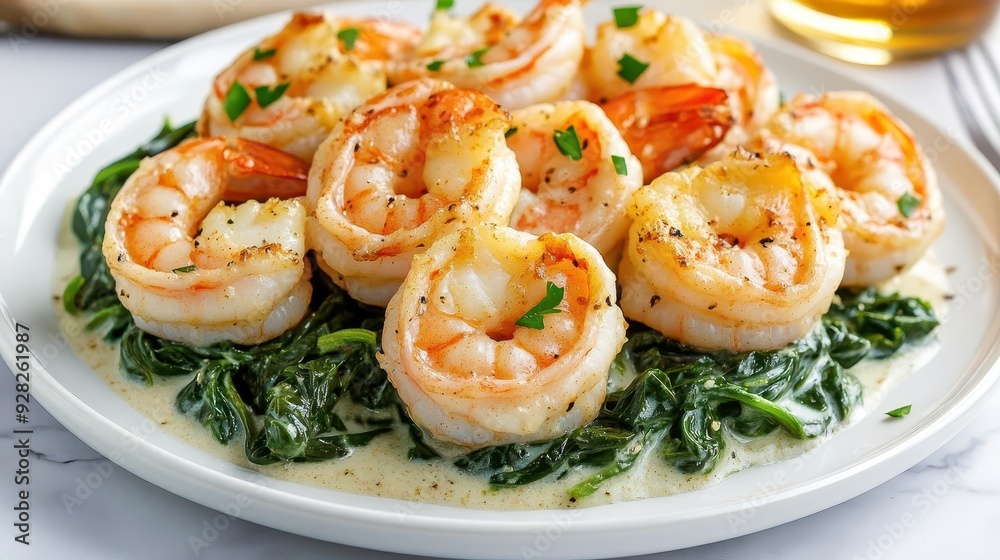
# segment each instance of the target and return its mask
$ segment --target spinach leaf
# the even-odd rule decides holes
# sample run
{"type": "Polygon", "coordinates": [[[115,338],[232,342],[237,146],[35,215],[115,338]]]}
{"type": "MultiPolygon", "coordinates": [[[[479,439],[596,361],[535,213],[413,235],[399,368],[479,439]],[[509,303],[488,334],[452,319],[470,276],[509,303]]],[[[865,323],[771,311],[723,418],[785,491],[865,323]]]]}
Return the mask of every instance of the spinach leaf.
{"type": "Polygon", "coordinates": [[[198,421],[208,428],[217,441],[226,444],[243,434],[247,443],[254,441],[257,433],[257,422],[237,391],[233,382],[233,376],[238,366],[226,360],[214,359],[204,362],[195,374],[191,382],[180,391],[175,400],[175,406],[180,412],[194,416],[198,421]]]}
{"type": "Polygon", "coordinates": [[[835,301],[825,319],[827,321],[843,321],[848,330],[868,340],[872,346],[869,357],[880,358],[893,354],[905,344],[917,341],[925,337],[938,326],[939,322],[929,304],[921,299],[901,296],[897,294],[881,294],[874,288],[860,289],[842,289],[838,292],[839,302],[835,301]]]}
{"type": "Polygon", "coordinates": [[[331,359],[320,359],[299,365],[289,366],[284,373],[284,380],[273,386],[268,393],[268,404],[264,419],[264,426],[267,447],[279,458],[288,460],[302,455],[308,446],[310,439],[333,429],[335,414],[333,409],[339,400],[343,391],[344,380],[338,373],[339,363],[331,359]]]}
{"type": "Polygon", "coordinates": [[[165,340],[145,332],[131,323],[121,338],[119,350],[120,368],[125,375],[149,385],[153,384],[155,376],[169,377],[187,375],[201,368],[205,362],[212,360],[222,360],[234,365],[245,363],[252,357],[238,351],[233,345],[226,343],[205,347],[193,347],[183,343],[165,340]]]}
{"type": "Polygon", "coordinates": [[[293,329],[270,341],[246,349],[246,353],[252,356],[243,377],[248,385],[251,401],[256,410],[263,411],[267,406],[267,396],[274,385],[282,379],[283,372],[288,367],[319,356],[316,346],[318,339],[322,336],[360,322],[357,311],[357,306],[340,288],[332,288],[308,314],[304,320],[293,329]]]}
{"type": "Polygon", "coordinates": [[[378,435],[389,432],[391,428],[380,428],[364,432],[339,434],[317,437],[310,440],[302,455],[295,459],[303,461],[317,461],[346,458],[354,449],[368,444],[378,435]]]}
{"type": "Polygon", "coordinates": [[[267,407],[264,419],[265,445],[278,460],[312,460],[344,457],[349,454],[353,444],[364,444],[380,433],[386,432],[390,428],[382,428],[359,434],[333,434],[333,430],[346,428],[333,410],[356,376],[378,365],[374,357],[378,347],[376,332],[365,329],[356,328],[338,330],[317,339],[317,346],[325,355],[317,359],[287,367],[282,373],[282,379],[268,390],[267,407]]]}

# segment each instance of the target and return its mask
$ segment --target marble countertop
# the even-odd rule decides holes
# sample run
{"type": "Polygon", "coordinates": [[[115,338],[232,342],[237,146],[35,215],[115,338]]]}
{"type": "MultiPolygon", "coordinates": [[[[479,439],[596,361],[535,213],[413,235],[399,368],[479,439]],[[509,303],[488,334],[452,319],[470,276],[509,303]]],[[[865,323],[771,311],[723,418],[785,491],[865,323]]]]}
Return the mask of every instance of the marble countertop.
{"type": "MultiPolygon", "coordinates": [[[[7,513],[0,516],[0,558],[35,559],[74,558],[213,558],[266,559],[359,558],[387,560],[400,556],[317,541],[235,519],[205,547],[195,551],[190,540],[202,536],[208,521],[217,516],[217,511],[187,501],[142,480],[98,454],[37,407],[32,412],[32,544],[28,547],[13,543],[11,504],[16,494],[13,476],[0,476],[0,502],[7,513]]],[[[1000,481],[995,468],[1000,462],[1000,390],[988,395],[978,417],[947,445],[899,476],[858,497],[814,515],[763,532],[700,547],[649,556],[660,560],[737,558],[832,559],[996,558],[1000,542],[1000,481]]],[[[78,40],[41,35],[25,39],[19,27],[0,27],[0,118],[0,170],[4,169],[33,133],[67,104],[115,72],[164,47],[166,43],[78,40]]],[[[917,108],[946,130],[964,134],[946,87],[940,60],[907,62],[887,68],[861,68],[830,60],[830,64],[844,67],[879,90],[905,92],[904,101],[917,108]]],[[[696,7],[676,7],[703,21],[719,21],[766,35],[779,34],[757,3],[711,1],[696,7]]],[[[0,415],[0,465],[5,471],[18,462],[11,414],[0,415]]],[[[0,403],[13,403],[14,381],[5,365],[0,365],[0,403]]],[[[994,24],[987,41],[1000,51],[1000,33],[994,24]]]]}

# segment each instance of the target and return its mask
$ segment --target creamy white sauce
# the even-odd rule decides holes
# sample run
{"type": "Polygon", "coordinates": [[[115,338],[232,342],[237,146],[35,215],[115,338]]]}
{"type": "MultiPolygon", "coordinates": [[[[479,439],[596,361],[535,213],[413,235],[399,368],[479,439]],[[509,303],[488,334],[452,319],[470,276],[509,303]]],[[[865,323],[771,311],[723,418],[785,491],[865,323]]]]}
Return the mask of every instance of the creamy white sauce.
{"type": "MultiPolygon", "coordinates": [[[[83,330],[84,318],[67,315],[60,299],[66,283],[79,272],[79,246],[70,229],[69,210],[60,232],[53,289],[56,310],[62,330],[67,334],[77,355],[128,404],[180,440],[230,462],[279,479],[341,491],[413,501],[498,510],[514,510],[592,506],[684,492],[711,485],[740,470],[800,456],[872,411],[887,392],[928,361],[939,348],[932,341],[882,361],[865,360],[850,370],[863,386],[863,403],[850,418],[825,437],[799,441],[780,429],[766,437],[744,443],[727,435],[727,452],[717,467],[709,475],[683,475],[653,453],[649,453],[628,472],[605,482],[597,493],[571,504],[566,491],[589,475],[588,471],[572,472],[561,480],[492,491],[483,477],[463,473],[445,461],[409,461],[406,456],[411,441],[402,427],[379,437],[344,460],[313,463],[296,463],[259,466],[247,461],[241,442],[226,446],[217,443],[203,426],[173,409],[176,394],[191,378],[157,379],[152,388],[126,379],[119,373],[117,347],[105,344],[99,335],[83,330]]],[[[884,288],[929,300],[941,318],[946,312],[947,274],[932,254],[884,288]]]]}

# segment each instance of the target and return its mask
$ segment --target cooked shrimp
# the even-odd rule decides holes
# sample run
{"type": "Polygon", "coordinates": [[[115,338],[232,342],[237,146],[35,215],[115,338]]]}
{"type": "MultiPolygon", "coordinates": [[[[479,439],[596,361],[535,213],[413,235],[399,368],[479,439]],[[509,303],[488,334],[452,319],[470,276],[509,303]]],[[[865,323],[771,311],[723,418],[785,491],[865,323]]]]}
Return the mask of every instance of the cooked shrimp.
{"type": "Polygon", "coordinates": [[[509,111],[534,104],[558,100],[570,89],[584,52],[584,27],[580,0],[541,0],[537,7],[521,22],[508,30],[495,42],[486,42],[471,46],[468,42],[443,48],[439,53],[429,54],[430,48],[418,49],[420,56],[390,66],[389,79],[393,83],[426,76],[448,81],[459,87],[482,91],[509,111]]]}
{"type": "Polygon", "coordinates": [[[512,127],[507,142],[516,155],[521,175],[521,192],[510,222],[511,227],[538,235],[546,232],[573,233],[592,245],[605,255],[611,255],[626,233],[628,221],[624,214],[624,208],[631,194],[643,184],[641,167],[618,132],[599,107],[586,101],[566,101],[554,105],[543,104],[512,112],[512,127]],[[556,136],[564,142],[570,143],[570,153],[563,153],[556,136]]]}
{"type": "Polygon", "coordinates": [[[647,182],[683,164],[696,160],[704,153],[718,144],[725,137],[733,122],[727,94],[723,90],[692,85],[652,87],[628,92],[603,102],[601,106],[642,164],[645,178],[647,182]]]}
{"type": "Polygon", "coordinates": [[[708,35],[709,45],[715,55],[719,72],[713,85],[728,91],[733,114],[734,124],[722,143],[702,156],[701,161],[714,161],[728,155],[737,147],[750,140],[777,111],[780,99],[776,78],[750,43],[727,35],[708,35]]]}
{"type": "Polygon", "coordinates": [[[234,63],[216,78],[198,124],[198,133],[204,136],[217,135],[249,138],[284,150],[310,161],[316,148],[337,122],[354,108],[386,88],[385,59],[399,56],[416,42],[419,32],[404,24],[394,24],[380,20],[338,19],[300,13],[295,15],[282,31],[239,56],[234,63]],[[345,30],[357,30],[349,52],[338,34],[345,30]]]}
{"type": "Polygon", "coordinates": [[[487,2],[475,13],[468,17],[456,16],[446,10],[435,10],[428,28],[417,45],[409,54],[419,60],[427,59],[431,60],[464,57],[485,45],[497,44],[504,36],[520,22],[521,18],[519,14],[503,6],[487,2]]]}
{"type": "Polygon", "coordinates": [[[308,223],[310,246],[320,255],[319,264],[354,298],[370,304],[385,306],[407,273],[413,256],[447,233],[477,223],[507,223],[517,199],[521,181],[515,157],[503,137],[510,125],[509,115],[480,92],[456,89],[447,83],[426,79],[397,85],[352,113],[317,151],[309,179],[308,198],[313,210],[308,223]]]}
{"type": "Polygon", "coordinates": [[[595,249],[571,234],[543,234],[540,238],[502,226],[483,225],[450,234],[436,241],[426,253],[415,258],[413,267],[388,307],[382,341],[384,353],[378,358],[415,422],[436,439],[468,448],[551,439],[588,423],[598,414],[605,396],[609,367],[625,339],[625,323],[616,304],[615,278],[595,249]],[[551,301],[556,312],[542,315],[541,325],[519,326],[518,321],[552,291],[551,284],[564,290],[559,302],[551,301]]]}
{"type": "Polygon", "coordinates": [[[289,156],[246,140],[195,139],[143,161],[112,201],[107,220],[103,251],[122,303],[132,314],[138,327],[157,336],[194,345],[206,345],[225,340],[240,344],[254,344],[273,338],[296,324],[305,315],[311,294],[310,271],[305,259],[305,206],[301,199],[249,201],[233,208],[221,202],[229,189],[244,197],[252,188],[269,189],[288,194],[305,192],[305,162],[297,169],[279,169],[289,156]]]}
{"type": "Polygon", "coordinates": [[[871,95],[860,92],[831,92],[818,96],[800,94],[783,107],[768,126],[768,131],[782,141],[801,146],[813,155],[819,168],[829,174],[841,199],[842,217],[845,244],[849,253],[843,284],[853,286],[870,285],[890,278],[915,263],[942,232],[944,225],[944,211],[935,171],[921,151],[911,131],[871,95]]]}
{"type": "Polygon", "coordinates": [[[709,46],[705,32],[691,21],[681,17],[667,15],[655,9],[642,9],[635,25],[619,29],[612,20],[598,25],[595,45],[589,49],[585,64],[580,68],[588,81],[590,99],[601,101],[614,98],[627,92],[660,86],[690,84],[713,86],[718,75],[717,61],[709,46]],[[632,82],[619,75],[621,67],[619,62],[626,54],[649,66],[632,82]]]}
{"type": "Polygon", "coordinates": [[[602,102],[630,92],[663,86],[693,85],[723,89],[728,95],[732,123],[720,144],[708,150],[698,159],[702,162],[714,161],[732,152],[735,147],[749,140],[778,108],[779,92],[774,76],[750,44],[730,36],[706,33],[688,20],[675,16],[668,16],[654,9],[646,9],[641,12],[635,25],[619,29],[613,21],[599,25],[595,46],[589,50],[583,70],[589,84],[590,98],[602,102]],[[622,61],[630,57],[638,64],[648,65],[641,73],[626,73],[622,61]]]}
{"type": "Polygon", "coordinates": [[[409,55],[422,41],[423,33],[418,27],[406,23],[378,17],[355,17],[326,15],[325,18],[340,36],[339,53],[356,59],[366,65],[384,69],[388,63],[409,55]],[[356,28],[357,38],[349,42],[344,38],[356,28]]]}
{"type": "Polygon", "coordinates": [[[838,201],[830,189],[812,182],[810,176],[800,172],[789,154],[752,155],[741,149],[730,157],[703,168],[693,167],[665,174],[637,192],[628,210],[634,221],[627,238],[626,255],[618,270],[623,294],[621,304],[626,317],[643,322],[667,336],[697,347],[740,351],[779,348],[804,335],[827,310],[843,275],[846,255],[838,223],[838,201]]]}

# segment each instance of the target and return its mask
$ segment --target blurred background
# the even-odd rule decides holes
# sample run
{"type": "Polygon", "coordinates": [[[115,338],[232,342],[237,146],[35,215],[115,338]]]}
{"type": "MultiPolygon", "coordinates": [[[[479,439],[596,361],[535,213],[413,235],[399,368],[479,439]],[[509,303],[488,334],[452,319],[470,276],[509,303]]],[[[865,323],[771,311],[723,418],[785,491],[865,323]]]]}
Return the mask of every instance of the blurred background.
{"type": "MultiPolygon", "coordinates": [[[[749,4],[760,4],[782,28],[779,33],[832,56],[855,63],[882,65],[904,58],[931,55],[968,44],[987,29],[996,12],[998,0],[739,0],[731,3],[742,8],[749,4]]],[[[124,38],[179,39],[270,12],[302,8],[330,2],[309,0],[0,0],[0,19],[29,39],[38,31],[87,37],[124,38]]],[[[674,1],[666,4],[697,4],[674,1]]]]}

